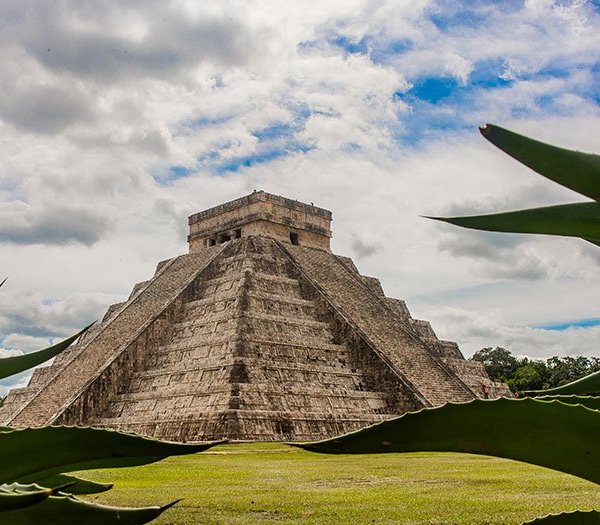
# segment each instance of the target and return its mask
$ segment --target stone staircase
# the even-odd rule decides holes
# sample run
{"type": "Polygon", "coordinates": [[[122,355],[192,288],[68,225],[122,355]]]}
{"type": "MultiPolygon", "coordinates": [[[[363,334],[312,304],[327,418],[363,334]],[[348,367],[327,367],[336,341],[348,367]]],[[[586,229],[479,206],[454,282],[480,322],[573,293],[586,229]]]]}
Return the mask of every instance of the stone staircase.
{"type": "Polygon", "coordinates": [[[329,324],[320,320],[314,303],[304,296],[293,266],[272,241],[265,239],[245,239],[231,244],[211,265],[171,326],[166,344],[146,349],[144,368],[133,373],[125,388],[112,398],[107,410],[90,424],[128,430],[169,439],[184,440],[218,439],[261,440],[311,439],[357,429],[395,414],[401,408],[391,405],[386,392],[370,391],[365,387],[364,374],[346,346],[335,343],[329,324]]]}
{"type": "Polygon", "coordinates": [[[484,393],[499,392],[482,371],[466,362],[455,344],[438,340],[428,323],[412,319],[404,302],[385,297],[378,279],[361,276],[351,260],[324,251],[290,245],[262,237],[245,237],[160,263],[153,279],[137,284],[126,302],[111,306],[101,322],[55,360],[51,367],[36,370],[28,387],[12,391],[0,411],[0,424],[20,427],[53,424],[76,424],[115,428],[178,441],[193,441],[226,438],[234,440],[313,440],[352,431],[405,412],[452,401],[466,401],[475,397],[473,389],[483,385],[484,393]]]}
{"type": "Polygon", "coordinates": [[[476,396],[465,383],[427,348],[414,334],[400,323],[398,318],[379,296],[342,261],[327,252],[278,243],[280,248],[287,253],[307,280],[321,292],[329,303],[348,320],[377,348],[388,357],[397,374],[402,377],[420,393],[429,406],[436,406],[451,401],[468,401],[476,396]]]}
{"type": "Polygon", "coordinates": [[[130,300],[114,315],[90,332],[75,346],[57,359],[56,364],[38,373],[28,391],[14,394],[26,402],[19,404],[17,410],[9,399],[9,409],[14,409],[4,417],[4,424],[16,427],[40,426],[60,422],[62,411],[70,406],[118,355],[123,352],[147,325],[158,316],[189,281],[194,279],[199,272],[221,251],[222,247],[214,247],[192,254],[178,257],[170,261],[161,268],[150,282],[141,284],[134,292],[130,300]]]}

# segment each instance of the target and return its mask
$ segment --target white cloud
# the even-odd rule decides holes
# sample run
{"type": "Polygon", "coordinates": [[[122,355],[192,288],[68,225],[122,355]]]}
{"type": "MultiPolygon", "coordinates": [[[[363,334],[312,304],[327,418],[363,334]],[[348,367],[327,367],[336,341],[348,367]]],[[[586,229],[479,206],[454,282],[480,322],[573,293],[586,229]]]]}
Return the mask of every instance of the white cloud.
{"type": "Polygon", "coordinates": [[[157,262],[185,251],[186,215],[260,188],[323,206],[334,211],[334,251],[355,257],[363,273],[380,277],[389,295],[407,298],[419,316],[440,320],[444,336],[473,348],[513,341],[519,348],[561,345],[564,351],[586,353],[598,340],[597,330],[575,330],[565,334],[520,328],[545,322],[598,316],[599,250],[575,240],[481,235],[437,225],[418,216],[469,210],[494,211],[577,200],[577,196],[545,180],[492,147],[477,134],[476,125],[491,121],[564,146],[599,152],[597,76],[593,69],[600,41],[600,17],[590,2],[529,1],[524,4],[368,1],[279,3],[275,2],[136,2],[128,4],[92,1],[50,3],[5,1],[0,8],[7,30],[0,32],[0,148],[0,274],[12,277],[0,292],[0,334],[25,347],[28,339],[67,335],[101,315],[106,306],[125,297],[135,282],[150,278],[157,262]],[[419,78],[454,77],[465,94],[452,102],[412,104],[404,95],[419,78]],[[311,151],[296,150],[235,172],[213,173],[209,167],[295,142],[311,151]],[[260,131],[277,124],[289,126],[291,136],[260,139],[260,131]],[[190,169],[189,176],[167,182],[172,165],[190,169]],[[362,53],[351,53],[335,40],[340,36],[362,48],[362,53]],[[440,313],[443,307],[468,313],[453,319],[440,313]],[[484,64],[485,80],[472,85],[484,64]],[[510,83],[493,86],[502,77],[510,83]]]}
{"type": "Polygon", "coordinates": [[[527,356],[535,358],[546,358],[554,356],[579,355],[598,356],[598,341],[600,337],[600,327],[584,328],[570,328],[562,331],[541,329],[527,326],[502,323],[493,313],[484,314],[472,311],[450,308],[444,308],[438,311],[430,311],[429,315],[433,322],[433,327],[439,337],[443,338],[451,334],[452,338],[458,338],[461,343],[461,349],[465,355],[469,356],[481,348],[499,346],[508,349],[516,356],[527,356]]]}

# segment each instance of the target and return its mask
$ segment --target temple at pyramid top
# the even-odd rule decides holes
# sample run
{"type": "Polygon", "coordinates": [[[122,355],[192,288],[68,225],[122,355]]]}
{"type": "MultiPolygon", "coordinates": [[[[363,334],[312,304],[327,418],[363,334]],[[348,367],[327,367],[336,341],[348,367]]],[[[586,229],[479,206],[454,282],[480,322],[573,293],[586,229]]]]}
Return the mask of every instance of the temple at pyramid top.
{"type": "Polygon", "coordinates": [[[190,253],[194,253],[201,247],[215,246],[234,239],[253,236],[267,237],[291,244],[330,251],[331,225],[332,214],[328,210],[265,192],[261,190],[195,214],[189,217],[189,234],[188,238],[190,253]]]}
{"type": "Polygon", "coordinates": [[[190,216],[190,252],[158,263],[154,276],[135,284],[127,300],[110,306],[103,318],[73,345],[56,357],[51,366],[36,369],[27,387],[12,389],[0,410],[0,425],[18,428],[47,425],[86,425],[125,430],[173,440],[194,441],[227,438],[233,440],[313,440],[351,431],[410,411],[483,397],[511,396],[508,386],[491,381],[482,363],[465,360],[456,342],[439,340],[428,321],[413,319],[404,301],[386,296],[377,277],[363,276],[350,258],[333,254],[329,249],[331,212],[314,206],[260,191],[190,216]]]}

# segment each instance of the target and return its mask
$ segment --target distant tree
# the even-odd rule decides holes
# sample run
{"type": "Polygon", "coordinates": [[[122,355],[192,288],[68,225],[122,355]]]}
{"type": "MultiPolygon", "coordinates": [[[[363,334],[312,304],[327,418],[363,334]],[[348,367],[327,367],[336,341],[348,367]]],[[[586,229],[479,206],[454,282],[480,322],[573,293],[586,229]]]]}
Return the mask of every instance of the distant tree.
{"type": "Polygon", "coordinates": [[[493,347],[487,347],[475,352],[471,359],[483,363],[488,374],[492,380],[505,382],[512,377],[519,366],[519,360],[511,354],[511,352],[501,347],[491,348],[493,347]]]}
{"type": "Polygon", "coordinates": [[[551,357],[546,360],[531,360],[527,358],[515,358],[510,351],[500,347],[486,347],[476,352],[471,359],[483,363],[491,379],[508,384],[512,391],[516,393],[527,390],[534,390],[552,388],[571,382],[593,372],[600,370],[600,358],[580,356],[551,357]]]}
{"type": "Polygon", "coordinates": [[[565,384],[580,378],[590,373],[600,370],[600,359],[593,357],[575,356],[577,357],[567,356],[563,357],[553,356],[546,361],[551,374],[548,381],[551,388],[565,384]]]}
{"type": "Polygon", "coordinates": [[[518,392],[526,390],[537,390],[549,387],[548,380],[551,374],[550,370],[544,361],[532,360],[525,358],[519,361],[519,365],[512,377],[506,381],[513,392],[518,392]]]}

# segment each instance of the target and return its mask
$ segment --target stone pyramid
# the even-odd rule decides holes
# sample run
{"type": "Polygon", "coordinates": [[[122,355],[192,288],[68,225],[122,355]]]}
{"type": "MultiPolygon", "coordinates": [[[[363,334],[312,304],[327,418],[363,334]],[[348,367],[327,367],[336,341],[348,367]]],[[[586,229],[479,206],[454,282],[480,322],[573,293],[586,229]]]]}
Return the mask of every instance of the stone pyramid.
{"type": "Polygon", "coordinates": [[[332,254],[329,248],[331,212],[261,191],[190,216],[190,253],[160,263],[151,280],[137,284],[126,302],[111,306],[103,319],[76,344],[58,356],[50,367],[36,369],[27,388],[12,390],[0,412],[0,424],[16,427],[62,424],[110,427],[178,441],[227,438],[237,440],[312,440],[351,431],[407,411],[459,401],[511,394],[505,386],[491,381],[480,363],[466,361],[455,343],[438,340],[428,322],[412,319],[403,301],[385,297],[378,279],[362,276],[350,259],[332,254]]]}

